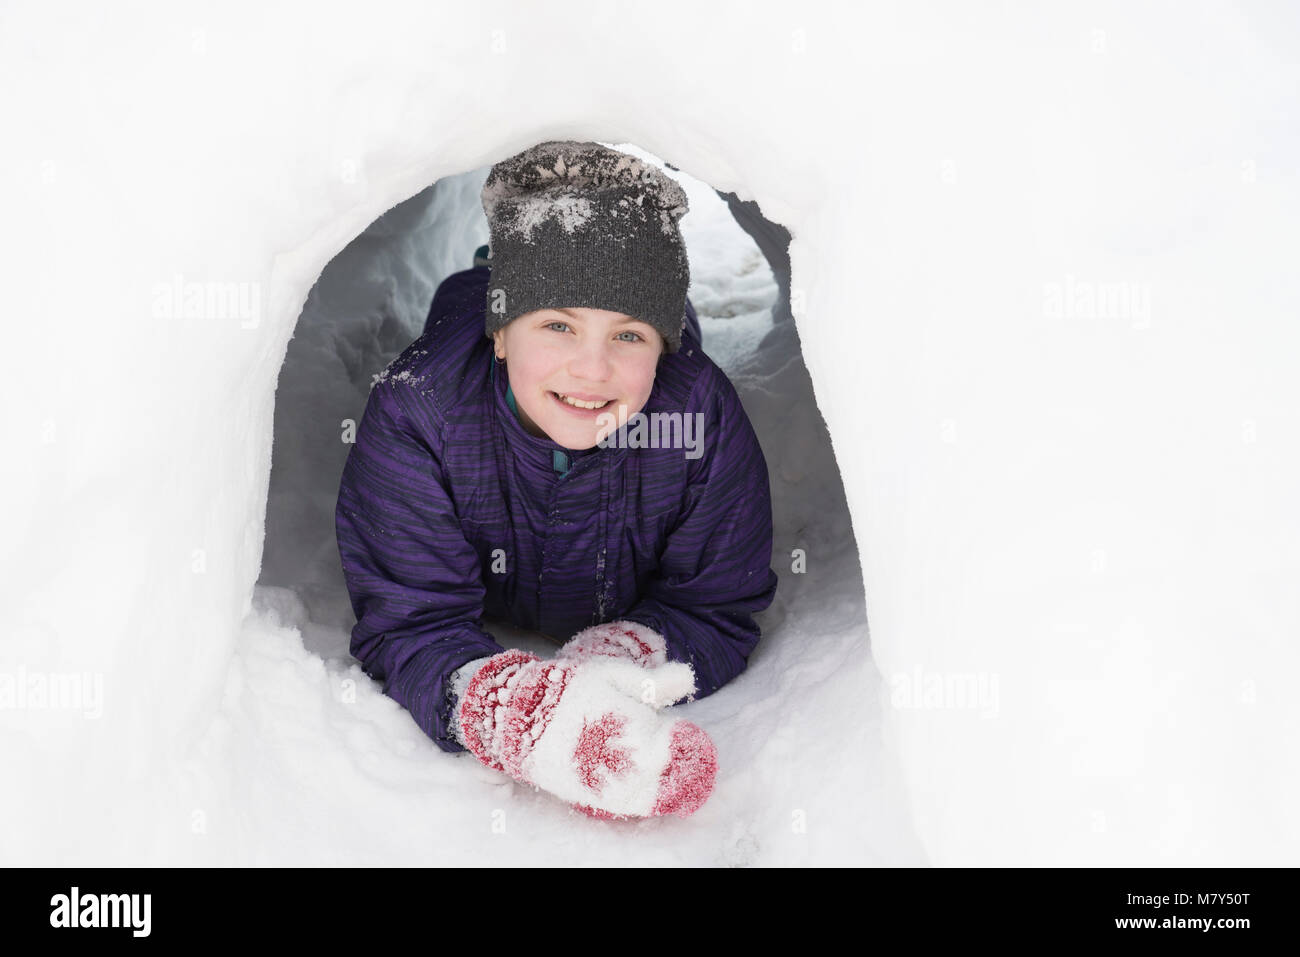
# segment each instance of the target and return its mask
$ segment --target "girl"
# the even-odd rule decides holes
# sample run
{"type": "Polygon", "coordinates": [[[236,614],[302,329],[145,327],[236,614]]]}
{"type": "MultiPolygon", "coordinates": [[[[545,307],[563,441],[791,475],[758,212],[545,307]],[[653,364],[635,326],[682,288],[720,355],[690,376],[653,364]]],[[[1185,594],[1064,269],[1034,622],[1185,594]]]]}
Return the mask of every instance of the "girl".
{"type": "Polygon", "coordinates": [[[551,792],[595,817],[638,817],[693,813],[711,792],[716,769],[715,748],[701,728],[661,710],[679,699],[709,695],[741,672],[761,633],[752,616],[774,600],[771,503],[764,456],[731,382],[701,350],[698,320],[686,294],[690,275],[677,222],[688,209],[683,190],[656,168],[597,143],[542,143],[494,166],[482,190],[492,257],[446,279],[435,294],[424,332],[377,377],[341,479],[335,530],[354,613],[351,652],[444,751],[471,751],[481,762],[551,792]],[[498,644],[481,626],[485,614],[541,633],[560,646],[552,660],[498,644]]]}

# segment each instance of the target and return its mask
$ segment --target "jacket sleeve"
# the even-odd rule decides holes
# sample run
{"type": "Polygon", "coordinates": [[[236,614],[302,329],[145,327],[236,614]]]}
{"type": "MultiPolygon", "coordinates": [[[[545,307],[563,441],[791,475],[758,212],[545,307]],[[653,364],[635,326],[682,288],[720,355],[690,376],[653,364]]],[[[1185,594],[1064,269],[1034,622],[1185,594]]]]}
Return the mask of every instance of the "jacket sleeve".
{"type": "Polygon", "coordinates": [[[450,677],[461,664],[505,650],[480,626],[485,592],[477,553],[462,532],[434,444],[440,431],[430,419],[434,411],[411,388],[388,379],[375,384],[343,470],[336,510],[336,535],[348,591],[357,621],[351,636],[350,650],[371,677],[384,680],[384,692],[410,711],[420,728],[444,751],[463,751],[451,725],[453,700],[450,677]]]}
{"type": "Polygon", "coordinates": [[[702,426],[701,457],[688,461],[684,507],[677,522],[668,535],[657,572],[641,590],[640,600],[621,618],[642,623],[664,635],[667,659],[691,663],[696,675],[696,698],[707,697],[742,671],[762,632],[752,616],[773,602],[778,580],[770,565],[773,542],[772,511],[767,466],[757,438],[733,385],[715,366],[712,376],[700,386],[708,394],[702,426]]]}

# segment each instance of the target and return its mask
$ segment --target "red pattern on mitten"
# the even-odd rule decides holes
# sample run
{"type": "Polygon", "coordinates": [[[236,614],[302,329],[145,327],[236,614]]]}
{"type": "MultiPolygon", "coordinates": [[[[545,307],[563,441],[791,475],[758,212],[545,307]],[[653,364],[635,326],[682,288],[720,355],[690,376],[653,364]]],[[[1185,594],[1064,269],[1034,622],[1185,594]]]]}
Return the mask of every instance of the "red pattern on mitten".
{"type": "Polygon", "coordinates": [[[627,658],[643,666],[651,667],[664,664],[667,660],[666,640],[663,635],[641,623],[627,620],[618,620],[590,626],[578,632],[563,645],[557,654],[558,657],[581,658],[596,655],[627,658]]]}
{"type": "Polygon", "coordinates": [[[686,720],[670,720],[660,710],[695,686],[690,666],[675,661],[646,669],[634,662],[604,655],[546,661],[524,651],[512,650],[492,657],[474,674],[464,692],[457,715],[466,746],[482,763],[550,792],[591,815],[609,819],[640,818],[671,814],[687,817],[706,802],[717,773],[717,753],[706,732],[686,720]]]}
{"type": "MultiPolygon", "coordinates": [[[[672,757],[662,775],[655,805],[651,817],[671,814],[687,817],[705,803],[712,790],[717,771],[717,756],[715,747],[706,733],[696,725],[683,720],[674,724],[671,747],[672,757]]],[[[574,808],[593,818],[611,820],[623,820],[627,817],[582,804],[573,804],[574,808]]]]}
{"type": "Polygon", "coordinates": [[[500,742],[494,739],[496,711],[503,706],[503,690],[509,678],[524,664],[541,660],[538,656],[519,650],[510,650],[492,657],[475,672],[460,700],[458,719],[466,747],[484,764],[497,770],[507,771],[499,756],[501,751],[500,742]]]}

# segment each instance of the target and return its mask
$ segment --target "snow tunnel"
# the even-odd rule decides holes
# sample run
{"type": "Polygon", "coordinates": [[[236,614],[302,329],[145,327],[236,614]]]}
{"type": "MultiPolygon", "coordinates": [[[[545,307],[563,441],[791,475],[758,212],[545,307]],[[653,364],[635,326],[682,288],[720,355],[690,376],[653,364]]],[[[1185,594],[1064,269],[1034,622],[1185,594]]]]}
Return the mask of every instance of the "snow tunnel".
{"type": "MultiPolygon", "coordinates": [[[[607,8],[564,19],[547,8],[393,4],[368,16],[298,4],[252,14],[135,8],[63,22],[54,10],[14,7],[0,36],[0,95],[19,139],[1,158],[10,317],[2,391],[14,427],[4,476],[6,625],[0,648],[0,738],[11,777],[0,858],[17,864],[461,863],[467,860],[609,862],[628,851],[611,827],[550,826],[545,806],[499,794],[500,778],[439,756],[393,703],[326,662],[311,618],[262,578],[270,513],[292,524],[315,507],[268,509],[273,446],[295,447],[275,416],[293,391],[283,371],[311,293],[331,259],[413,197],[548,138],[633,143],[789,231],[789,306],[799,357],[749,383],[754,417],[780,430],[787,377],[805,372],[843,485],[843,512],[811,492],[796,507],[854,549],[809,554],[809,589],[830,585],[806,621],[787,616],[752,674],[762,691],[693,702],[722,726],[763,730],[727,737],[732,771],[717,799],[686,822],[659,821],[635,850],[638,863],[1229,864],[1274,865],[1295,859],[1296,728],[1297,520],[1294,227],[1300,213],[1292,123],[1296,29],[1283,9],[1202,7],[1172,21],[1160,7],[1086,11],[814,4],[735,17],[729,9],[668,2],[651,19],[607,8]],[[440,801],[460,787],[488,800],[440,801]]],[[[317,358],[361,376],[404,332],[356,322],[317,358]]],[[[816,435],[789,427],[774,446],[791,469],[816,460],[816,435]]],[[[463,261],[465,246],[447,240],[429,276],[463,261]]],[[[396,277],[391,308],[413,306],[419,284],[396,277]]]]}
{"type": "MultiPolygon", "coordinates": [[[[764,635],[745,672],[709,698],[675,709],[705,727],[750,783],[719,803],[708,840],[696,828],[655,828],[658,842],[685,862],[743,865],[760,860],[773,834],[790,835],[786,854],[798,849],[809,808],[798,783],[780,770],[795,764],[817,779],[844,772],[844,735],[814,755],[795,743],[814,732],[787,712],[793,700],[813,695],[826,676],[810,669],[802,682],[782,677],[805,656],[869,668],[867,619],[843,486],[800,352],[789,301],[788,231],[764,217],[756,202],[721,193],[632,144],[605,143],[663,168],[685,191],[691,207],[681,226],[692,270],[689,295],[699,316],[706,352],[736,386],[764,449],[773,493],[774,563],[783,582],[775,604],[757,617],[764,635]]],[[[263,562],[253,604],[272,622],[301,631],[306,649],[324,659],[333,687],[348,690],[348,705],[382,687],[357,671],[347,645],[353,621],[334,536],[334,509],[340,473],[373,380],[424,328],[434,288],[448,275],[470,267],[475,249],[489,238],[479,199],[488,167],[445,177],[382,214],[330,261],[307,297],[279,377],[263,562]]],[[[885,791],[880,740],[868,719],[856,722],[858,790],[874,845],[893,848],[896,858],[922,860],[899,796],[885,791]]],[[[576,825],[562,803],[524,787],[509,800],[493,797],[501,782],[488,779],[451,788],[436,801],[495,810],[502,825],[522,813],[529,829],[561,840],[576,825]]],[[[536,635],[498,619],[483,624],[502,644],[549,656],[555,649],[536,635]]],[[[409,755],[389,755],[398,764],[447,761],[419,742],[409,755]]],[[[392,724],[384,735],[408,738],[410,718],[387,708],[392,724]]],[[[605,836],[612,855],[620,838],[617,829],[605,836]]],[[[447,837],[430,833],[430,844],[448,845],[447,837]]],[[[866,690],[881,684],[874,676],[861,682],[866,690]]]]}

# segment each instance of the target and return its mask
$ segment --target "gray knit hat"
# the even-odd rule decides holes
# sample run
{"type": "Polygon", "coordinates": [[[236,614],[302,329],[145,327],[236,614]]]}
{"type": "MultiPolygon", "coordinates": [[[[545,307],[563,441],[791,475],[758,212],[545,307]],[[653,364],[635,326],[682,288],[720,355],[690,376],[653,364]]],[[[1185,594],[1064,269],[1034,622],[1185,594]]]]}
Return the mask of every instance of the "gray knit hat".
{"type": "Polygon", "coordinates": [[[490,231],[490,274],[484,328],[488,337],[520,315],[543,308],[585,307],[621,312],[650,324],[664,337],[668,353],[678,352],[685,323],[685,301],[690,278],[688,260],[677,222],[690,208],[683,188],[657,168],[634,156],[591,142],[551,141],[541,143],[493,166],[480,194],[490,231]]]}

